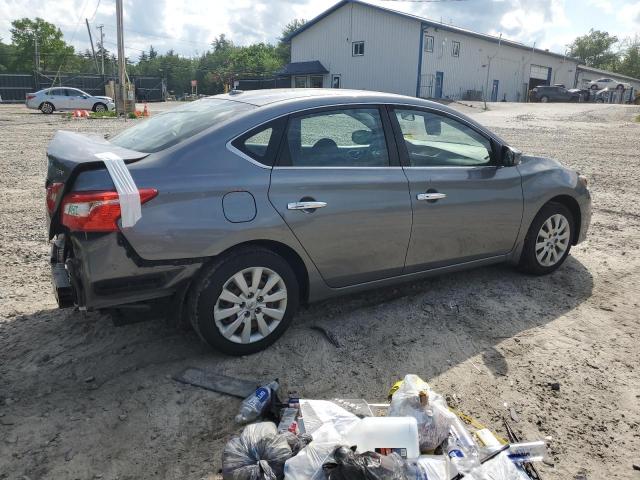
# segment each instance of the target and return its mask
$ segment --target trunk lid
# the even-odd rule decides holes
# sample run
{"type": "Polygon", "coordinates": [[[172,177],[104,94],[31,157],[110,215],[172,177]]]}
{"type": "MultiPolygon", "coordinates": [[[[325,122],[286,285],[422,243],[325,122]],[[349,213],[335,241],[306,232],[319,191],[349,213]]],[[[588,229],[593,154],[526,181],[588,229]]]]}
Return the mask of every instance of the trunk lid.
{"type": "Polygon", "coordinates": [[[72,188],[76,176],[83,170],[99,168],[106,168],[101,160],[94,156],[98,153],[111,152],[122,158],[126,164],[132,163],[148,156],[149,154],[120,147],[112,144],[101,136],[97,135],[87,135],[66,131],[58,131],[49,145],[47,151],[48,166],[45,186],[47,190],[47,207],[49,236],[52,237],[56,233],[55,222],[62,199],[72,188]]]}

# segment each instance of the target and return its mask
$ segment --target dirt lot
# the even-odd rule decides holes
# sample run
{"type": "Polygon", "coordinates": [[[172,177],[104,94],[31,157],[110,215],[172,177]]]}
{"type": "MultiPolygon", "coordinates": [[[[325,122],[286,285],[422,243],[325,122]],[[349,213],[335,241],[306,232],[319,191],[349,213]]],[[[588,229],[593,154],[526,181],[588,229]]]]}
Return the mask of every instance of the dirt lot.
{"type": "Polygon", "coordinates": [[[594,199],[594,215],[588,241],[574,249],[563,268],[546,278],[525,277],[506,266],[485,268],[313,305],[301,312],[286,335],[269,350],[246,358],[229,358],[208,350],[192,333],[182,333],[153,321],[116,328],[105,315],[56,310],[49,283],[48,248],[44,226],[45,146],[58,129],[103,133],[115,132],[132,124],[114,120],[71,120],[29,112],[21,106],[0,106],[0,226],[2,230],[0,284],[0,479],[211,479],[220,467],[220,454],[225,441],[236,430],[232,419],[240,402],[233,398],[178,384],[169,377],[186,366],[198,366],[241,378],[282,379],[284,392],[295,389],[310,397],[348,396],[382,401],[391,383],[406,373],[417,373],[457,401],[459,409],[504,432],[499,419],[512,408],[518,421],[512,424],[527,439],[549,438],[550,462],[539,467],[545,479],[640,478],[631,465],[640,461],[640,394],[638,320],[640,296],[640,124],[632,122],[640,107],[592,105],[494,104],[489,112],[457,105],[525,152],[556,157],[589,177],[594,199]],[[332,346],[312,325],[321,325],[340,338],[341,348],[332,346]],[[559,392],[549,388],[554,381],[560,384],[559,392]]]}

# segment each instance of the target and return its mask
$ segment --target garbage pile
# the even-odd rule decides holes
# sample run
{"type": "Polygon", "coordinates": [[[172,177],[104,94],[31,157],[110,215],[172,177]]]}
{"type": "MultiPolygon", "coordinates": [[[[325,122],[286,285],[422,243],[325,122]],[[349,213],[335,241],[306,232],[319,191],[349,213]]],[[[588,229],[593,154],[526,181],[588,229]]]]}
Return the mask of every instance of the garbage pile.
{"type": "Polygon", "coordinates": [[[545,453],[545,442],[510,443],[475,421],[448,408],[445,399],[416,375],[408,375],[401,381],[396,383],[389,393],[390,404],[369,404],[365,400],[351,399],[317,400],[292,397],[284,404],[279,403],[277,395],[279,384],[275,381],[261,387],[243,401],[236,422],[244,424],[269,417],[276,422],[264,421],[247,425],[239,436],[232,438],[224,448],[222,475],[224,480],[448,480],[464,478],[471,480],[540,480],[532,462],[541,461],[545,453]]]}

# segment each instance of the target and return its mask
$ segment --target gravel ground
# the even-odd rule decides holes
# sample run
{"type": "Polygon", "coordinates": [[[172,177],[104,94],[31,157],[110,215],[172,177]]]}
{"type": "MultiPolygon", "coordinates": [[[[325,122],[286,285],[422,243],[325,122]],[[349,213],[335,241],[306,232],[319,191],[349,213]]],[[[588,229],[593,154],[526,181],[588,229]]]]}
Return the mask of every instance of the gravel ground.
{"type": "MultiPolygon", "coordinates": [[[[594,198],[594,215],[588,241],[577,247],[561,269],[544,279],[520,275],[506,265],[484,268],[312,305],[300,312],[291,328],[275,346],[251,357],[229,358],[208,350],[192,332],[181,333],[155,320],[115,328],[108,316],[57,309],[50,288],[44,210],[45,147],[58,128],[85,132],[114,133],[131,124],[116,120],[71,120],[29,112],[22,106],[0,106],[0,224],[2,230],[0,284],[0,479],[212,479],[219,468],[223,442],[236,431],[232,420],[240,402],[233,398],[178,384],[169,378],[186,366],[209,368],[240,378],[281,379],[284,391],[295,390],[315,398],[341,396],[383,400],[390,385],[406,373],[418,373],[440,392],[450,394],[460,410],[505,434],[499,418],[513,410],[513,426],[526,439],[549,439],[549,459],[539,467],[544,479],[640,478],[631,465],[640,462],[640,395],[638,321],[640,294],[640,173],[638,107],[577,104],[495,104],[485,113],[477,106],[455,106],[491,128],[524,152],[555,157],[588,176],[594,198]],[[339,338],[341,347],[331,345],[312,325],[321,325],[339,338]]],[[[168,106],[151,104],[152,113],[168,106]]]]}

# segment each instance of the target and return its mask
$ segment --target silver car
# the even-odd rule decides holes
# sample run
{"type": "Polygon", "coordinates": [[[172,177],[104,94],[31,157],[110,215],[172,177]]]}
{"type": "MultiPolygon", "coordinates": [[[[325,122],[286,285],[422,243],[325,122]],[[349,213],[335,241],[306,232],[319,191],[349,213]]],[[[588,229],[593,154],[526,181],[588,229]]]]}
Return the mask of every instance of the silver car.
{"type": "Polygon", "coordinates": [[[55,111],[74,110],[91,110],[97,112],[101,112],[110,111],[115,109],[115,104],[112,98],[104,96],[93,96],[79,89],[67,87],[54,87],[41,90],[35,93],[28,93],[26,96],[26,104],[27,108],[39,110],[43,113],[50,114],[55,111]]]}
{"type": "Polygon", "coordinates": [[[536,275],[551,273],[564,262],[572,246],[585,239],[591,216],[591,201],[585,178],[554,160],[522,155],[489,130],[454,110],[429,101],[390,94],[332,89],[235,91],[180,106],[127,129],[109,140],[60,131],[48,148],[47,202],[54,288],[61,307],[76,305],[82,309],[133,309],[162,298],[171,305],[170,315],[188,319],[203,340],[217,349],[234,356],[259,351],[274,342],[290,324],[299,304],[449,272],[506,261],[536,275]],[[125,161],[141,197],[141,218],[131,227],[123,228],[118,194],[104,163],[94,156],[106,152],[125,161]]]}

